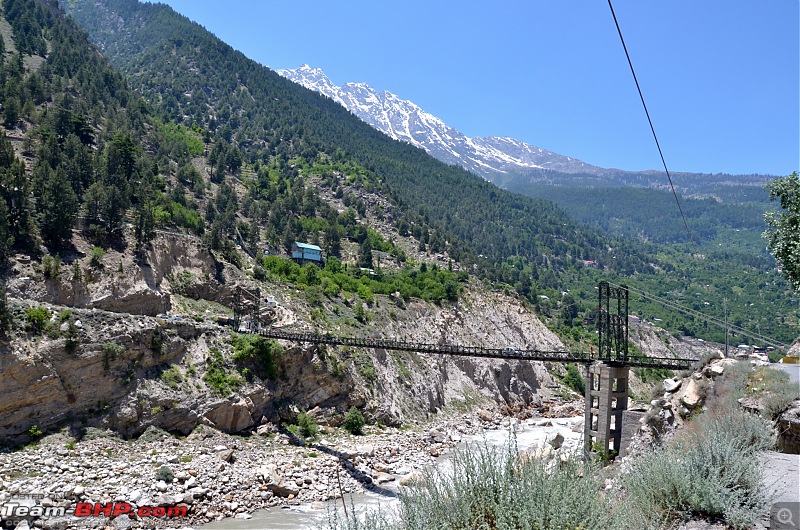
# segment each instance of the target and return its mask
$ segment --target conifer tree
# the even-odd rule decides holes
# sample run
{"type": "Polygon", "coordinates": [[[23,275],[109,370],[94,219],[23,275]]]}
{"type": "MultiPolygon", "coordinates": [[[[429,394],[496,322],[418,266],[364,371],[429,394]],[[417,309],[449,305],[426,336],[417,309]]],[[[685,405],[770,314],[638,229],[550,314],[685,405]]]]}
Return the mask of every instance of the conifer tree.
{"type": "Polygon", "coordinates": [[[42,193],[37,204],[40,231],[43,239],[48,244],[58,248],[70,240],[74,219],[78,209],[78,200],[63,169],[59,167],[54,171],[47,168],[46,171],[50,176],[43,182],[42,193]]]}

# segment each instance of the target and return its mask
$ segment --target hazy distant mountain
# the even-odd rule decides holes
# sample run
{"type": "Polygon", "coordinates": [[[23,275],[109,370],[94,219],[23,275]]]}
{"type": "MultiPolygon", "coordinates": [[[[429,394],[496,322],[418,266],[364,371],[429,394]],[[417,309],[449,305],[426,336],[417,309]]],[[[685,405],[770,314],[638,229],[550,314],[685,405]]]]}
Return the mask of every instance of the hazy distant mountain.
{"type": "Polygon", "coordinates": [[[502,174],[527,172],[538,169],[551,170],[567,173],[596,174],[605,170],[576,159],[554,153],[508,137],[469,138],[413,103],[387,91],[379,92],[365,83],[347,83],[342,86],[334,85],[321,69],[304,65],[296,69],[277,70],[279,74],[295,82],[325,95],[342,105],[364,121],[392,137],[424,149],[434,157],[449,164],[459,165],[490,180],[494,180],[502,174]]]}

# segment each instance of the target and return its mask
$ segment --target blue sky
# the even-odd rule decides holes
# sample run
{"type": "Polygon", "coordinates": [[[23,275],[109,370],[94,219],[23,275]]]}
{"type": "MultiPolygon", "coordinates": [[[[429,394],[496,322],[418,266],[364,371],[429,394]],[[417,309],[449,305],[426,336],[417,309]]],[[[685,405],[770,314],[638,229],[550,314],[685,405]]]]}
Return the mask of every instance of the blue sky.
{"type": "MultiPolygon", "coordinates": [[[[299,67],[303,63],[322,68],[335,84],[360,81],[412,101],[468,136],[508,136],[600,166],[631,170],[660,169],[661,163],[607,5],[603,0],[450,1],[386,0],[380,2],[361,0],[326,1],[166,0],[177,11],[200,24],[249,57],[274,69],[299,67]]],[[[615,0],[614,6],[670,171],[784,174],[800,169],[800,3],[796,0],[671,0],[667,1],[615,0]]]]}

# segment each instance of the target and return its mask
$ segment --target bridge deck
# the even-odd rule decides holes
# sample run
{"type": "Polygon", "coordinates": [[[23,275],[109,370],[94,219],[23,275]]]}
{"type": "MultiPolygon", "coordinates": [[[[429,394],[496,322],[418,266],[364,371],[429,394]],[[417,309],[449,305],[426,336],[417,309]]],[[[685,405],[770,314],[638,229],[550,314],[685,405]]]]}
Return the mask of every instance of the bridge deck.
{"type": "Polygon", "coordinates": [[[645,357],[631,357],[627,359],[605,358],[593,353],[562,351],[549,351],[533,349],[491,348],[479,346],[422,343],[392,339],[372,337],[368,338],[336,336],[331,334],[322,334],[307,332],[295,332],[273,329],[259,330],[260,335],[269,338],[299,342],[339,345],[348,346],[446,355],[521,360],[567,362],[590,364],[596,361],[634,367],[663,368],[676,370],[689,369],[696,360],[687,359],[645,357]]]}

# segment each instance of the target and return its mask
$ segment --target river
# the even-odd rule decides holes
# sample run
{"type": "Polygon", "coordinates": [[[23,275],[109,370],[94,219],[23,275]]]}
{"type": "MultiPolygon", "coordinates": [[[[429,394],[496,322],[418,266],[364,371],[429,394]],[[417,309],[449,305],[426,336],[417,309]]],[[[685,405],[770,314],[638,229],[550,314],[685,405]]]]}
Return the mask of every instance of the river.
{"type": "MultiPolygon", "coordinates": [[[[324,528],[326,520],[332,510],[342,510],[342,499],[323,503],[315,509],[309,504],[255,511],[249,520],[229,518],[198,526],[204,530],[295,530],[324,528]]],[[[564,438],[562,451],[579,447],[583,432],[573,432],[573,426],[582,423],[583,417],[574,418],[534,419],[515,424],[514,428],[518,450],[523,451],[542,446],[550,439],[560,433],[564,438]]],[[[381,486],[380,494],[373,491],[345,496],[348,510],[355,509],[358,513],[371,509],[379,509],[384,513],[390,513],[398,508],[399,502],[396,494],[400,486],[394,481],[381,486]]],[[[486,442],[490,446],[500,447],[508,444],[510,429],[492,429],[473,436],[466,436],[459,446],[486,442]]],[[[450,462],[449,453],[439,458],[436,465],[445,471],[450,462]]]]}

